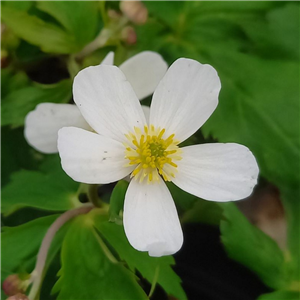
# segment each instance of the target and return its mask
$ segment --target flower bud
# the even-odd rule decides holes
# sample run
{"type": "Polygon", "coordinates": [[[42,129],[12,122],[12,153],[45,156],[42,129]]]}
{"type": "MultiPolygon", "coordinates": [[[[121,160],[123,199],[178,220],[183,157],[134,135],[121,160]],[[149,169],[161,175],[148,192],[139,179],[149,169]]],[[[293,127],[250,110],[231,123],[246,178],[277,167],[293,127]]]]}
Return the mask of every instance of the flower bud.
{"type": "Polygon", "coordinates": [[[136,24],[145,24],[148,18],[148,11],[147,9],[141,1],[121,1],[120,6],[120,8],[123,13],[123,14],[127,16],[129,20],[136,24]]]}
{"type": "Polygon", "coordinates": [[[126,42],[128,45],[132,45],[136,43],[137,39],[137,36],[134,28],[130,26],[124,27],[121,33],[122,40],[126,42]]]}
{"type": "Polygon", "coordinates": [[[18,274],[14,274],[10,275],[3,281],[2,288],[6,295],[11,296],[13,296],[19,293],[24,293],[28,285],[28,280],[24,281],[19,278],[18,274]]]}
{"type": "Polygon", "coordinates": [[[29,300],[29,299],[26,295],[19,293],[13,296],[9,296],[11,297],[7,298],[7,300],[29,300]]]}

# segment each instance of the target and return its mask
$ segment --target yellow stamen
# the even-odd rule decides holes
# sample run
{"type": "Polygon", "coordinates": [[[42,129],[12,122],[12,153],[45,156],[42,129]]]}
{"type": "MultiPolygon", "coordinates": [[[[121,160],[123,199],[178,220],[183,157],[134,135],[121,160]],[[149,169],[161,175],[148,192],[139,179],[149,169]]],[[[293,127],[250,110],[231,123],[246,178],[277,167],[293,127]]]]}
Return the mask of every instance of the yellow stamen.
{"type": "Polygon", "coordinates": [[[174,160],[181,160],[181,149],[176,145],[180,142],[174,139],[175,134],[173,134],[164,139],[165,129],[157,128],[150,124],[150,127],[144,126],[144,131],[137,127],[134,127],[134,131],[124,135],[128,139],[129,143],[124,143],[125,149],[125,156],[129,161],[129,166],[136,165],[136,167],[130,176],[141,182],[146,178],[148,183],[154,182],[159,180],[159,175],[161,175],[165,181],[169,181],[174,178],[178,167],[174,160]]]}

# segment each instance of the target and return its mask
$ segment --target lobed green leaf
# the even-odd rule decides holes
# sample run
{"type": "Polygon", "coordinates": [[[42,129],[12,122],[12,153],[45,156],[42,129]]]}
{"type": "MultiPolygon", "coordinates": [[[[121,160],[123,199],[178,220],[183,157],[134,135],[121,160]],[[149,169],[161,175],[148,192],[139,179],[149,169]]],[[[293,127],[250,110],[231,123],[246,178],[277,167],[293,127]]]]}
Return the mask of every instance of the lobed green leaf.
{"type": "Polygon", "coordinates": [[[99,3],[96,1],[38,1],[37,4],[37,8],[49,14],[55,18],[65,29],[69,35],[74,37],[77,46],[82,47],[94,39],[97,32],[100,32],[101,24],[99,24],[99,16],[98,9],[99,3]]]}
{"type": "Polygon", "coordinates": [[[134,274],[127,269],[120,263],[112,259],[107,254],[108,250],[94,228],[89,215],[84,215],[76,218],[70,227],[63,242],[61,254],[62,267],[59,273],[60,277],[53,289],[53,293],[58,293],[57,300],[70,299],[76,299],[81,300],[85,299],[94,300],[116,299],[133,300],[131,299],[142,300],[147,299],[146,295],[135,279],[134,274]]]}
{"type": "Polygon", "coordinates": [[[221,238],[229,257],[239,262],[255,272],[265,284],[274,289],[281,289],[287,285],[286,278],[283,276],[284,272],[284,257],[282,252],[279,248],[275,241],[268,236],[249,222],[246,218],[233,203],[225,203],[227,204],[222,204],[225,220],[221,221],[221,238]]]}
{"type": "Polygon", "coordinates": [[[151,257],[146,253],[135,250],[129,243],[125,235],[123,226],[108,222],[107,217],[99,214],[94,213],[94,225],[100,233],[114,250],[117,252],[121,260],[125,261],[126,263],[132,271],[138,270],[144,278],[145,278],[151,283],[155,280],[156,274],[158,274],[157,283],[165,290],[167,294],[172,295],[180,300],[186,300],[187,298],[181,286],[181,281],[172,268],[175,262],[172,256],[158,257],[151,257]]]}
{"type": "MultiPolygon", "coordinates": [[[[55,220],[59,215],[50,215],[52,216],[42,217],[26,223],[22,225],[14,227],[3,227],[3,231],[1,236],[2,248],[2,271],[8,274],[16,273],[21,272],[31,272],[33,269],[36,256],[42,240],[47,230],[50,226],[55,220]]],[[[2,276],[3,281],[6,276],[2,276]]]]}
{"type": "Polygon", "coordinates": [[[60,27],[54,24],[46,22],[36,16],[28,14],[25,10],[19,10],[7,5],[1,5],[2,10],[1,17],[2,21],[19,37],[34,45],[39,46],[43,51],[48,53],[65,54],[73,53],[79,50],[79,49],[75,42],[74,37],[70,35],[60,27]]]}
{"type": "Polygon", "coordinates": [[[70,177],[65,174],[61,167],[58,155],[54,155],[52,156],[48,156],[45,162],[41,166],[42,171],[32,171],[22,170],[14,173],[11,177],[11,182],[4,187],[2,191],[2,212],[6,215],[10,214],[22,207],[32,207],[54,211],[64,211],[81,205],[77,197],[78,183],[73,181],[70,177]]]}

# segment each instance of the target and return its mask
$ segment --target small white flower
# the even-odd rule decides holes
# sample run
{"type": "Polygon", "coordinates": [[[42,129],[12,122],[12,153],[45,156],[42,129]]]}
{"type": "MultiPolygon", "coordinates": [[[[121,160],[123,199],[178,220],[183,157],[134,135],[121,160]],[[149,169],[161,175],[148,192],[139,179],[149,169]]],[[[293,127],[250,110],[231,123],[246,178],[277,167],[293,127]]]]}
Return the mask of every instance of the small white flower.
{"type": "Polygon", "coordinates": [[[89,132],[82,129],[71,127],[64,128],[59,131],[58,146],[63,168],[75,181],[93,184],[114,182],[130,174],[132,178],[125,197],[124,212],[124,228],[129,241],[134,248],[141,251],[148,251],[150,256],[160,256],[174,253],[182,247],[183,236],[176,209],[170,193],[164,181],[171,181],[183,190],[202,198],[214,201],[229,201],[241,199],[250,195],[257,181],[258,167],[255,158],[247,148],[238,144],[209,144],[181,147],[177,146],[194,133],[208,118],[216,108],[221,85],[216,70],[208,65],[203,65],[191,59],[178,59],[169,69],[155,90],[150,109],[150,121],[146,121],[140,104],[132,88],[122,72],[116,67],[103,65],[84,69],[75,78],[73,88],[75,101],[82,114],[95,132],[89,132]]]}
{"type": "MultiPolygon", "coordinates": [[[[37,150],[44,153],[54,153],[58,152],[57,147],[57,133],[60,128],[68,126],[74,126],[88,130],[92,130],[85,120],[76,106],[72,104],[41,103],[32,111],[26,116],[25,123],[25,129],[24,134],[28,143],[37,150]]],[[[132,57],[126,61],[119,67],[123,72],[128,80],[131,84],[139,100],[141,100],[152,94],[161,79],[164,75],[167,69],[167,64],[158,53],[148,51],[144,51],[132,57]]],[[[113,65],[114,59],[114,53],[110,51],[101,63],[103,65],[113,65]]],[[[142,106],[146,117],[149,117],[149,107],[142,106]]]]}

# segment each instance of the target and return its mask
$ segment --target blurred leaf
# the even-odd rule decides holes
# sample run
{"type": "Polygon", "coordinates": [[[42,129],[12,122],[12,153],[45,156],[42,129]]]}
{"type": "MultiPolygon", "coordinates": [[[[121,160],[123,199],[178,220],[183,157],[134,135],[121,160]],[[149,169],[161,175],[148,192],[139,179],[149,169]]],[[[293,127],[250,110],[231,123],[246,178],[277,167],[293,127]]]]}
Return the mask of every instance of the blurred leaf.
{"type": "Polygon", "coordinates": [[[22,72],[20,72],[14,73],[13,70],[7,68],[1,70],[1,95],[2,99],[15,90],[28,86],[29,82],[29,80],[26,74],[22,72]]]}
{"type": "Polygon", "coordinates": [[[275,292],[261,295],[257,300],[299,300],[300,298],[300,293],[296,291],[277,291],[275,292]]]}
{"type": "Polygon", "coordinates": [[[64,211],[81,205],[77,197],[78,183],[73,181],[70,177],[65,174],[61,167],[58,155],[51,156],[48,156],[45,162],[41,166],[41,171],[31,171],[23,170],[13,173],[10,183],[5,186],[2,191],[2,213],[7,215],[22,207],[33,207],[46,210],[59,211],[64,211]]]}
{"type": "MultiPolygon", "coordinates": [[[[159,19],[160,23],[163,27],[157,34],[158,43],[160,47],[156,48],[170,63],[179,57],[188,57],[193,58],[203,63],[209,63],[217,70],[221,79],[222,87],[220,95],[220,102],[216,110],[202,128],[206,138],[210,135],[222,142],[236,142],[246,145],[254,154],[258,161],[260,169],[262,175],[275,184],[297,185],[299,181],[300,155],[299,126],[299,62],[297,58],[299,54],[299,3],[281,2],[222,2],[184,1],[173,4],[163,1],[158,3],[152,2],[145,2],[150,12],[159,19]]],[[[138,38],[146,39],[141,25],[138,38]]],[[[145,25],[145,33],[150,29],[145,25]]]]}
{"type": "Polygon", "coordinates": [[[194,204],[199,198],[184,191],[171,182],[166,182],[167,186],[171,193],[173,199],[176,204],[177,208],[182,210],[185,211],[192,208],[194,204]]]}
{"type": "Polygon", "coordinates": [[[79,50],[75,42],[74,37],[70,35],[60,27],[54,24],[46,22],[36,16],[27,14],[27,12],[13,8],[2,3],[1,7],[2,9],[1,18],[4,23],[18,36],[23,39],[32,44],[38,46],[45,52],[61,54],[66,54],[75,52],[79,50]]]}
{"type": "Polygon", "coordinates": [[[181,24],[175,23],[173,22],[179,20],[182,15],[183,17],[186,13],[186,9],[187,5],[182,1],[175,1],[170,5],[169,1],[161,1],[158,3],[149,2],[149,3],[145,2],[145,4],[151,15],[152,13],[155,18],[159,19],[169,26],[173,28],[177,27],[180,30],[179,28],[181,24]]]}
{"type": "Polygon", "coordinates": [[[125,235],[123,227],[114,223],[109,223],[106,216],[95,213],[94,216],[94,225],[118,254],[121,260],[124,260],[132,271],[137,270],[141,273],[142,276],[152,283],[155,277],[155,273],[158,272],[158,277],[157,281],[166,292],[166,293],[175,297],[180,300],[185,300],[187,298],[181,286],[181,280],[172,269],[171,265],[176,264],[172,256],[156,257],[151,257],[146,253],[135,250],[129,243],[125,235]]]}
{"type": "Polygon", "coordinates": [[[78,47],[82,47],[95,38],[95,35],[100,31],[98,9],[99,3],[96,1],[38,1],[37,4],[38,9],[50,14],[52,16],[63,25],[69,35],[74,37],[78,47]]]}
{"type": "Polygon", "coordinates": [[[286,278],[284,278],[283,273],[284,258],[282,253],[275,241],[268,236],[249,222],[246,218],[233,203],[226,203],[221,205],[224,211],[225,220],[221,222],[221,238],[229,257],[239,262],[255,272],[265,284],[274,289],[280,289],[287,286],[286,278]]]}
{"type": "Polygon", "coordinates": [[[198,199],[193,206],[193,207],[185,212],[182,217],[181,220],[182,223],[188,223],[199,222],[214,225],[219,225],[220,221],[222,217],[222,208],[216,203],[212,201],[208,201],[200,199],[198,199]]]}
{"type": "Polygon", "coordinates": [[[25,1],[21,0],[23,1],[4,1],[6,2],[1,4],[4,5],[7,7],[9,7],[15,9],[24,11],[28,11],[32,5],[33,5],[34,1],[25,1]]]}
{"type": "Polygon", "coordinates": [[[300,246],[299,242],[300,230],[300,201],[299,203],[300,195],[300,190],[299,186],[294,188],[281,188],[281,197],[285,211],[285,215],[287,222],[287,240],[286,261],[286,275],[292,283],[293,286],[293,282],[298,282],[298,288],[300,285],[300,246]]]}
{"type": "Polygon", "coordinates": [[[53,288],[53,293],[59,292],[57,300],[68,299],[76,299],[80,300],[87,299],[91,300],[98,299],[122,299],[126,300],[139,299],[147,299],[146,295],[135,280],[135,276],[120,263],[111,260],[107,254],[108,250],[94,229],[89,215],[84,215],[76,218],[70,227],[63,242],[61,254],[62,267],[59,273],[60,278],[53,288]]]}
{"type": "Polygon", "coordinates": [[[9,182],[12,172],[16,172],[22,168],[34,170],[37,169],[38,164],[34,157],[34,153],[33,149],[29,146],[25,140],[23,130],[22,128],[12,129],[6,127],[2,127],[1,130],[1,186],[5,185],[9,182]]]}
{"type": "Polygon", "coordinates": [[[268,61],[243,54],[231,53],[227,55],[220,52],[212,50],[216,64],[223,87],[221,91],[219,106],[210,118],[202,128],[206,135],[212,134],[216,138],[223,142],[237,142],[248,146],[258,161],[261,174],[274,183],[284,182],[292,186],[299,182],[299,162],[300,156],[299,129],[299,84],[299,64],[295,62],[275,61],[268,61]]]}
{"type": "Polygon", "coordinates": [[[123,209],[125,196],[129,183],[124,180],[122,180],[117,183],[112,192],[110,199],[109,213],[111,222],[117,222],[120,218],[120,213],[123,209]]]}
{"type": "Polygon", "coordinates": [[[257,21],[242,20],[240,23],[246,32],[255,44],[255,47],[270,57],[276,57],[279,59],[286,59],[286,58],[299,60],[299,46],[296,44],[299,39],[299,5],[296,3],[289,2],[283,7],[277,8],[267,13],[265,19],[255,20],[257,21]]]}
{"type": "Polygon", "coordinates": [[[64,103],[68,102],[71,98],[71,80],[67,79],[59,82],[60,83],[46,85],[42,84],[35,84],[11,92],[3,99],[2,104],[2,112],[1,125],[11,125],[14,127],[20,126],[24,124],[24,120],[27,114],[36,107],[36,105],[43,102],[64,103]]]}
{"type": "MultiPolygon", "coordinates": [[[[52,215],[45,217],[39,218],[19,226],[13,227],[3,227],[2,238],[1,236],[2,248],[1,246],[2,251],[1,255],[2,259],[2,271],[10,273],[10,274],[15,273],[27,271],[27,272],[31,272],[34,266],[35,259],[42,240],[47,230],[50,226],[55,220],[59,215],[52,215]],[[29,268],[28,264],[30,260],[33,262],[29,268]]],[[[3,275],[2,277],[3,281],[5,278],[3,275]]]]}

